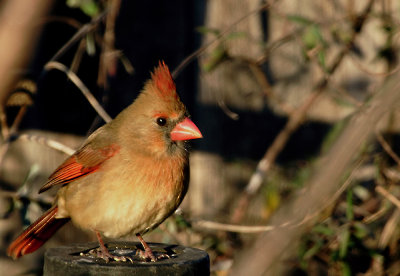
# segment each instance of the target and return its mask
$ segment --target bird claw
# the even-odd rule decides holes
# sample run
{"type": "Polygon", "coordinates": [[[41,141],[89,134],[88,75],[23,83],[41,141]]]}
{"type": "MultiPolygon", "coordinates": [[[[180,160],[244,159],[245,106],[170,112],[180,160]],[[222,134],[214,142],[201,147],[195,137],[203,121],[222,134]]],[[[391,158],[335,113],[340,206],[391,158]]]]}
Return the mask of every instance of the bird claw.
{"type": "Polygon", "coordinates": [[[131,261],[129,262],[134,263],[132,258],[131,258],[127,256],[117,256],[113,255],[113,260],[114,260],[118,262],[124,262],[131,261]]]}
{"type": "Polygon", "coordinates": [[[163,253],[155,255],[151,250],[144,250],[137,249],[136,256],[146,261],[150,260],[151,262],[155,262],[162,259],[167,259],[172,258],[167,254],[163,254],[163,253]]]}
{"type": "Polygon", "coordinates": [[[110,261],[125,262],[130,261],[131,263],[135,263],[134,262],[132,258],[128,256],[124,256],[114,255],[108,252],[104,252],[100,249],[95,250],[97,249],[89,251],[89,254],[93,255],[94,257],[103,259],[106,263],[109,263],[110,261]]]}
{"type": "Polygon", "coordinates": [[[140,258],[145,260],[146,262],[149,259],[153,262],[157,261],[157,258],[156,258],[151,250],[143,250],[145,251],[138,249],[137,248],[136,256],[138,256],[140,258]]]}
{"type": "Polygon", "coordinates": [[[162,254],[158,254],[157,259],[158,260],[165,259],[169,259],[172,257],[167,254],[161,253],[162,254]]]}

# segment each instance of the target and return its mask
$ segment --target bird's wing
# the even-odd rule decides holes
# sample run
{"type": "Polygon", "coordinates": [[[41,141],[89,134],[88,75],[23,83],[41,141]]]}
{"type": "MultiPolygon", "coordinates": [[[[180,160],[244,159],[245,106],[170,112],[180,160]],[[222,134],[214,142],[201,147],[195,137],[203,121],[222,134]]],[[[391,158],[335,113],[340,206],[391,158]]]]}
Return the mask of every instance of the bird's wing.
{"type": "Polygon", "coordinates": [[[119,151],[119,147],[115,145],[111,145],[100,148],[93,148],[90,143],[83,147],[71,156],[55,170],[43,187],[38,191],[41,193],[47,190],[56,185],[61,184],[63,185],[94,172],[98,170],[101,164],[113,156],[119,151]]]}

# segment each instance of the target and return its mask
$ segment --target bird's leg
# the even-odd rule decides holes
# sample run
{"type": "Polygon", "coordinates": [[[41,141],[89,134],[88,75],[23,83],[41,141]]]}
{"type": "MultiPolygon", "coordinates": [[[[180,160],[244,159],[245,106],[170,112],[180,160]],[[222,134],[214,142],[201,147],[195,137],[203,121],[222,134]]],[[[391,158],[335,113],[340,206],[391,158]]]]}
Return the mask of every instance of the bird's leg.
{"type": "Polygon", "coordinates": [[[149,259],[153,262],[155,262],[157,259],[154,255],[151,249],[141,236],[140,233],[135,234],[141,243],[144,249],[144,251],[140,250],[138,252],[140,253],[138,254],[141,258],[145,259],[149,259]]]}
{"type": "Polygon", "coordinates": [[[158,254],[157,258],[154,253],[153,253],[151,249],[141,236],[140,233],[135,234],[141,243],[144,249],[144,251],[140,250],[139,249],[137,255],[142,258],[146,260],[149,259],[153,262],[154,262],[160,259],[166,258],[170,258],[170,256],[166,254],[158,254]]]}
{"type": "Polygon", "coordinates": [[[95,230],[96,235],[100,246],[100,251],[97,251],[97,257],[100,258],[104,259],[107,263],[111,260],[126,262],[128,260],[133,263],[133,260],[129,257],[112,255],[109,251],[105,245],[99,232],[95,230]]]}

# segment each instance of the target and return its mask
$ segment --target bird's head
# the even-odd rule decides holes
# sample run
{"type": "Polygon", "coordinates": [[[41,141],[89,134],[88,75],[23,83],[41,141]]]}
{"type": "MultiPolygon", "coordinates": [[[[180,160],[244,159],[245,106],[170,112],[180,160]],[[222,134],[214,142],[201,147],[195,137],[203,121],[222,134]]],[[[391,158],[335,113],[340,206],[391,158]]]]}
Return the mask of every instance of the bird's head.
{"type": "Polygon", "coordinates": [[[163,155],[177,153],[185,151],[185,141],[193,139],[202,138],[202,134],[194,123],[190,119],[187,111],[176,92],[176,87],[169,70],[164,62],[160,62],[151,75],[151,79],[146,82],[143,90],[132,106],[132,110],[135,114],[135,122],[138,138],[142,139],[143,149],[151,152],[163,155]]]}

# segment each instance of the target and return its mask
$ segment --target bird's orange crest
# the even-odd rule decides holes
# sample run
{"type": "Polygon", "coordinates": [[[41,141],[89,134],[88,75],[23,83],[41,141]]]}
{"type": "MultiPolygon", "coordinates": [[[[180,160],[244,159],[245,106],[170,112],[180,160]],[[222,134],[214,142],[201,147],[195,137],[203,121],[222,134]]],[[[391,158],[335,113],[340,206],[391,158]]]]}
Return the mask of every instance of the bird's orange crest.
{"type": "Polygon", "coordinates": [[[154,83],[163,96],[172,96],[176,98],[177,96],[176,91],[176,87],[171,75],[171,74],[167,66],[164,62],[165,61],[159,61],[159,66],[155,68],[154,73],[151,74],[152,79],[154,83]]]}

